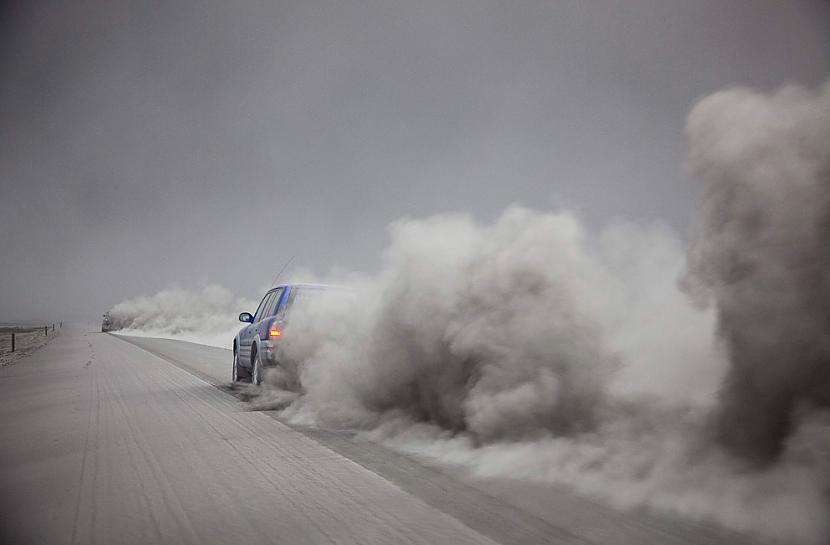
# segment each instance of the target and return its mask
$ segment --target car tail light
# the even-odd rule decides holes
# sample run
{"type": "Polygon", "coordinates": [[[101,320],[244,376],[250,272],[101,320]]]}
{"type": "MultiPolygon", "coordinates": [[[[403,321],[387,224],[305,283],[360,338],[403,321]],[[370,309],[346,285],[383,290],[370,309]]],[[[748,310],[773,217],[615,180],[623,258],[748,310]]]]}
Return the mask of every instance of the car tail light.
{"type": "Polygon", "coordinates": [[[269,338],[278,338],[282,336],[282,330],[280,329],[275,325],[271,325],[268,334],[269,338]]]}

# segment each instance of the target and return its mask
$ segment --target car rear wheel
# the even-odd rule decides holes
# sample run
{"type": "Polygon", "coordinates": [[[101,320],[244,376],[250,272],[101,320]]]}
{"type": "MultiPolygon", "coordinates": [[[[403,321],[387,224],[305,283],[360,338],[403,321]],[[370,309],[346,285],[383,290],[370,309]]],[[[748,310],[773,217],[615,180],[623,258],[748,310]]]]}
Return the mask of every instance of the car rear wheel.
{"type": "Polygon", "coordinates": [[[251,383],[254,385],[260,385],[262,381],[262,366],[260,360],[260,356],[258,352],[255,355],[252,367],[251,376],[251,383]]]}
{"type": "Polygon", "coordinates": [[[239,367],[238,362],[238,353],[234,352],[233,360],[232,375],[232,382],[235,383],[240,381],[239,367]]]}

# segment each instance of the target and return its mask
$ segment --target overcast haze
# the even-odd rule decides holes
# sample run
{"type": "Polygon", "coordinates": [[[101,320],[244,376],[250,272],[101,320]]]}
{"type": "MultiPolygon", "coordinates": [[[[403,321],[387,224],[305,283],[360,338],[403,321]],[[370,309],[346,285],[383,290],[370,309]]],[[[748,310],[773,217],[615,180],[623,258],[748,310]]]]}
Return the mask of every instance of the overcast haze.
{"type": "Polygon", "coordinates": [[[93,318],[122,299],[179,284],[216,282],[250,298],[292,254],[299,263],[322,273],[334,266],[372,271],[387,238],[386,225],[397,218],[460,210],[489,221],[513,201],[545,210],[560,205],[577,208],[595,228],[616,217],[665,222],[682,234],[699,194],[684,172],[684,118],[697,98],[735,83],[769,89],[791,81],[813,86],[825,78],[830,57],[830,20],[826,2],[763,0],[661,0],[525,2],[257,2],[13,2],[3,4],[0,37],[0,320],[93,318]]]}

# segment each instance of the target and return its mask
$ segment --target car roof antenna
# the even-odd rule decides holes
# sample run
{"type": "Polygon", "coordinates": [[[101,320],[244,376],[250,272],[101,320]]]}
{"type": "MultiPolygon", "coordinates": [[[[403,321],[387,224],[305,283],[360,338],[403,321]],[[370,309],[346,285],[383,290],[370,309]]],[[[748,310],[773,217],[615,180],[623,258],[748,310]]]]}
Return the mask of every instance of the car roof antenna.
{"type": "Polygon", "coordinates": [[[275,285],[282,274],[291,263],[294,259],[295,257],[293,254],[290,258],[284,265],[277,274],[272,282],[272,287],[275,285]]]}

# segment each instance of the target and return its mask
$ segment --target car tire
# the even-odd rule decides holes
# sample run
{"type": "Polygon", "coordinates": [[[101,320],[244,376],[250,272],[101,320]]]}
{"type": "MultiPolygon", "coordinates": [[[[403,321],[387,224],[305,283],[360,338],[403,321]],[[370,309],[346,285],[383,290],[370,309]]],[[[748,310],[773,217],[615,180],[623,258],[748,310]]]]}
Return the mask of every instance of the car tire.
{"type": "Polygon", "coordinates": [[[232,373],[232,383],[236,383],[240,381],[240,377],[238,361],[239,360],[237,352],[234,352],[233,360],[232,373]]]}
{"type": "Polygon", "coordinates": [[[251,372],[251,384],[259,386],[262,382],[262,366],[260,360],[260,356],[258,352],[255,354],[251,372]]]}

